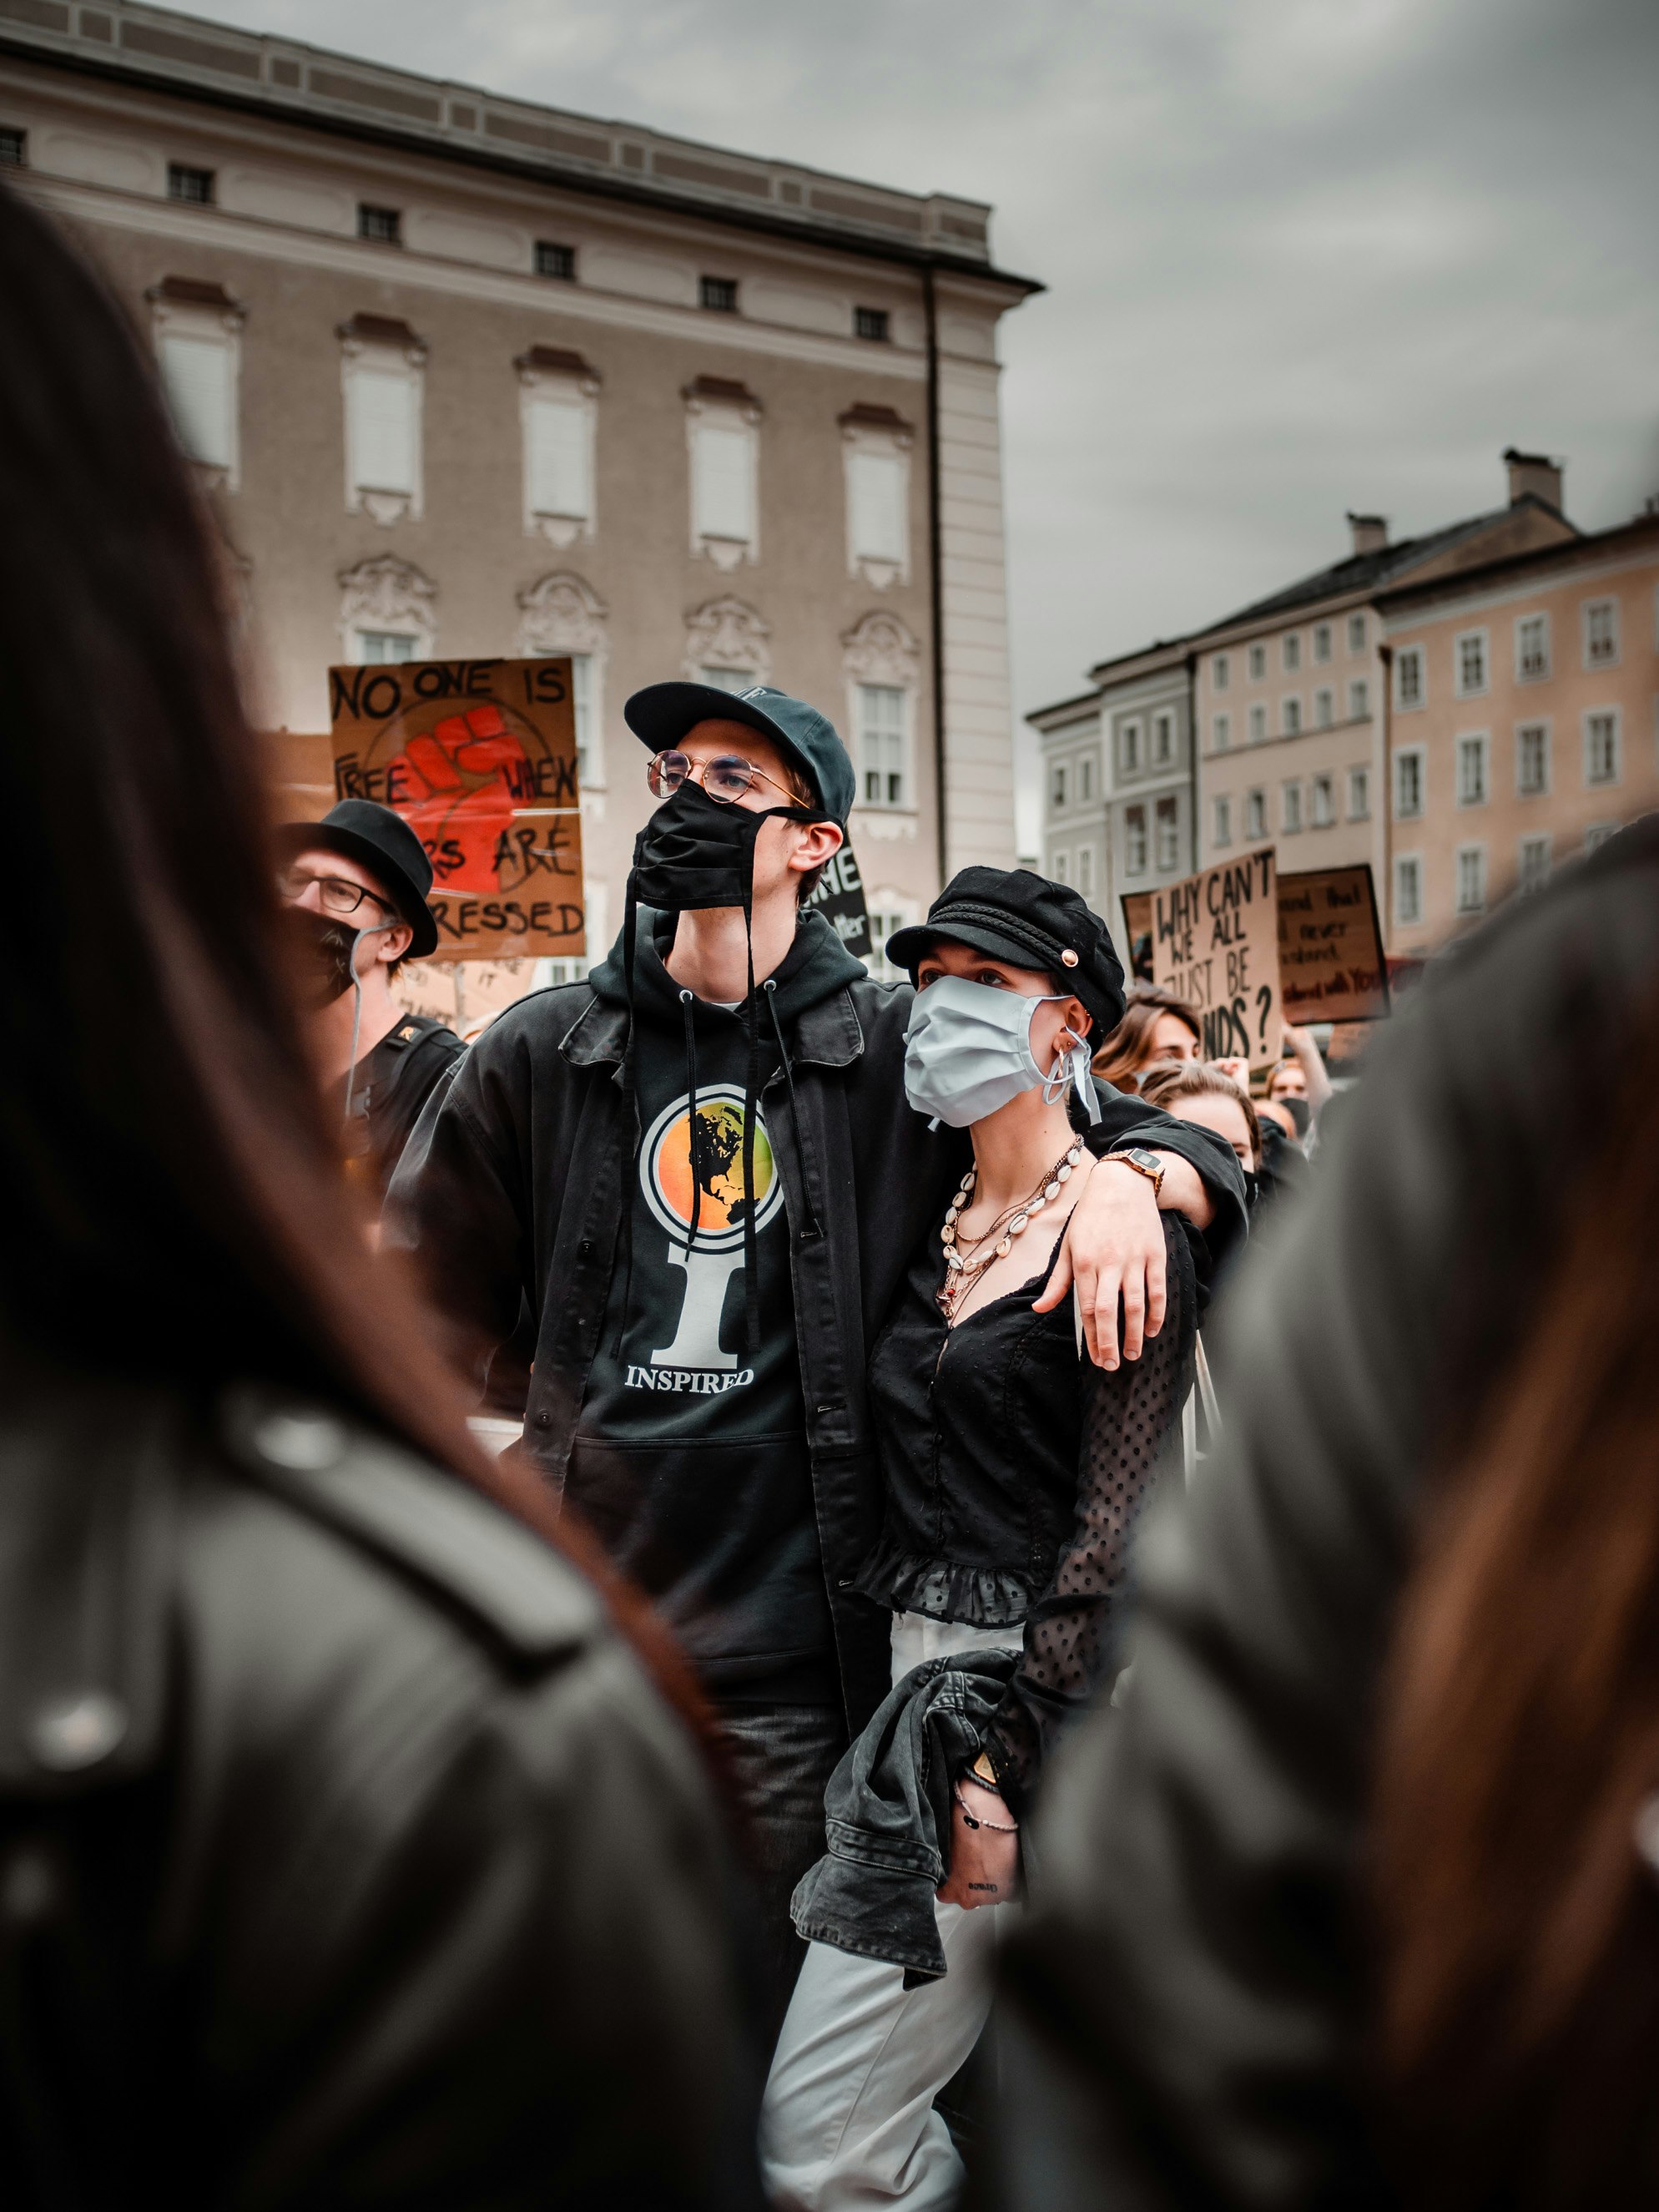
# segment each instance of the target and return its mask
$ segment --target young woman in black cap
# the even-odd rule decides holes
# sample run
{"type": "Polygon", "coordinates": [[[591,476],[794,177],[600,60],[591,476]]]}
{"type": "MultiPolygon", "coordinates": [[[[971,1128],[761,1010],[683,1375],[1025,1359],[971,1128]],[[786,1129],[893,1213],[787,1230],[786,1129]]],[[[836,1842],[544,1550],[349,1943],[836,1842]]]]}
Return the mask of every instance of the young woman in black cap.
{"type": "Polygon", "coordinates": [[[763,2147],[774,2201],[801,2210],[871,2202],[930,2208],[956,2202],[961,2162],[933,2100],[970,2052],[984,2021],[999,1922],[1018,1887],[1019,1833],[1054,1735],[1099,1683],[1132,1522],[1187,1389],[1196,1308],[1188,1238],[1165,1212],[1164,1311],[1150,1315],[1143,1356],[1097,1368],[1081,1346],[1057,1266],[1071,1210],[1091,1177],[1111,1177],[1130,1206],[1176,1203],[1201,1228],[1212,1211],[1196,1169],[1158,1142],[1166,1118],[1133,1097],[1095,1092],[1090,1042],[1122,1015],[1122,973],[1101,921],[1073,891],[1028,872],[975,868],[956,877],[921,926],[900,932],[886,948],[918,988],[908,1034],[905,1090],[917,1112],[971,1132],[974,1163],[921,1249],[871,1353],[870,1377],[886,1492],[885,1528],[858,1586],[891,1613],[894,1691],[830,1784],[830,1851],[796,1893],[796,1926],[812,1940],[769,2081],[763,2147]]]}

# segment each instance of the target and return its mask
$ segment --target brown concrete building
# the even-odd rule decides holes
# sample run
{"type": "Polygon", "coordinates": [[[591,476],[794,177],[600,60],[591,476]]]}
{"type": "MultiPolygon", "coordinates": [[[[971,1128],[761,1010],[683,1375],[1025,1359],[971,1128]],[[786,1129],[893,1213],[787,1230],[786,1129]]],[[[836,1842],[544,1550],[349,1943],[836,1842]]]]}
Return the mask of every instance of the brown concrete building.
{"type": "Polygon", "coordinates": [[[773,681],[828,708],[854,750],[862,794],[851,829],[873,907],[889,924],[915,917],[947,871],[972,860],[1012,865],[1014,842],[996,347],[998,319],[1036,287],[992,265],[986,209],[752,159],[115,0],[0,0],[0,160],[90,246],[155,348],[185,445],[206,481],[249,611],[251,680],[261,718],[299,731],[325,726],[326,665],[336,660],[570,650],[577,658],[592,952],[610,941],[632,837],[647,809],[641,750],[620,718],[629,690],[684,672],[729,685],[773,681]]]}

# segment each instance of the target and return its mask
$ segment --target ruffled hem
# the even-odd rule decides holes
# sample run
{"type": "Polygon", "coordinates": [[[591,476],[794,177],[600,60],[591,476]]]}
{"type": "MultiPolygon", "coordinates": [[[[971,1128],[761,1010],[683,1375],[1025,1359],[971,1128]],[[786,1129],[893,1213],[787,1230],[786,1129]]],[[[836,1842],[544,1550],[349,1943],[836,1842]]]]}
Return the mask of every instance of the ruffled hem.
{"type": "Polygon", "coordinates": [[[1024,1621],[1033,1601],[1026,1579],[1011,1571],[977,1566],[904,1550],[891,1540],[884,1539],[867,1559],[853,1585],[860,1594],[892,1610],[914,1612],[933,1619],[988,1627],[1018,1626],[1024,1621]]]}

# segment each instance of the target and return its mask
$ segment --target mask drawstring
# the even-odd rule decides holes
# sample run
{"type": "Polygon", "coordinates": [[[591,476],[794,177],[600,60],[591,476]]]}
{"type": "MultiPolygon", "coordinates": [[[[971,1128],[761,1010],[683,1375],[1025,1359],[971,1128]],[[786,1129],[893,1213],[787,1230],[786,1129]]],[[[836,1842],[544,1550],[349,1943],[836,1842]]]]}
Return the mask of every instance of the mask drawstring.
{"type": "Polygon", "coordinates": [[[345,1101],[343,1119],[349,1125],[350,1116],[362,1012],[362,983],[356,964],[358,950],[365,936],[381,933],[398,926],[393,921],[360,927],[354,934],[349,957],[349,964],[355,999],[353,1025],[346,1081],[345,1101]]]}
{"type": "Polygon", "coordinates": [[[763,987],[786,1081],[798,1152],[800,1159],[803,1191],[806,1206],[806,1217],[802,1233],[816,1238],[823,1235],[812,1195],[806,1136],[799,1107],[792,1064],[777,1013],[775,980],[768,977],[763,987]]]}
{"type": "MultiPolygon", "coordinates": [[[[1054,1104],[1064,1097],[1068,1089],[1074,1089],[1079,1102],[1091,1125],[1102,1119],[1085,1042],[1073,1037],[1071,1049],[1058,1056],[1042,1087],[1045,1103],[1054,1104]]],[[[1073,1036],[1070,1030],[1061,1029],[1060,1038],[1073,1036]]]]}
{"type": "Polygon", "coordinates": [[[697,1069],[693,993],[683,988],[678,994],[683,1011],[688,1092],[688,1140],[692,1182],[690,1221],[686,1243],[688,1255],[694,1247],[700,1220],[701,1182],[697,1119],[697,1069]]]}
{"type": "Polygon", "coordinates": [[[620,1359],[629,1308],[634,1253],[634,1194],[637,1183],[642,1132],[635,1093],[635,977],[637,906],[635,872],[639,863],[644,835],[642,830],[635,840],[633,865],[627,881],[623,937],[623,960],[626,1021],[623,1075],[625,1114],[632,1129],[629,1149],[629,1170],[621,1202],[623,1258],[623,1289],[611,1357],[620,1359]]]}
{"type": "Polygon", "coordinates": [[[744,1360],[753,1359],[760,1340],[757,1238],[755,1219],[753,1162],[759,1036],[752,951],[752,884],[753,842],[750,839],[744,877],[743,905],[745,931],[746,970],[745,1020],[747,1034],[747,1058],[743,1127],[744,1242],[745,1289],[744,1360]]]}

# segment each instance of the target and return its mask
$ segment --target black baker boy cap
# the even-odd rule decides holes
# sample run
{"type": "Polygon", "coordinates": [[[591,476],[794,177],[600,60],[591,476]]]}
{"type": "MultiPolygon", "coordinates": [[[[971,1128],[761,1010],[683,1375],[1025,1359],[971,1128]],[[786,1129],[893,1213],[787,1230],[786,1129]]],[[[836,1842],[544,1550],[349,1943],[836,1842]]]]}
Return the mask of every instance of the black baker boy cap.
{"type": "Polygon", "coordinates": [[[439,929],[427,902],[433,879],[432,866],[419,837],[398,814],[376,802],[354,799],[338,802],[320,822],[292,822],[280,826],[276,840],[279,852],[288,860],[304,851],[331,850],[355,860],[370,874],[413,932],[410,957],[426,957],[436,949],[439,929]]]}
{"type": "Polygon", "coordinates": [[[1056,990],[1075,995],[1093,1019],[1091,1043],[1096,1048],[1121,1019],[1125,1006],[1123,972],[1104,924],[1073,890],[1026,870],[1006,871],[976,866],[959,872],[933,902],[924,922],[901,930],[886,942],[886,957],[915,977],[921,958],[942,940],[961,944],[1008,963],[1049,974],[1056,990]]]}

